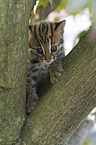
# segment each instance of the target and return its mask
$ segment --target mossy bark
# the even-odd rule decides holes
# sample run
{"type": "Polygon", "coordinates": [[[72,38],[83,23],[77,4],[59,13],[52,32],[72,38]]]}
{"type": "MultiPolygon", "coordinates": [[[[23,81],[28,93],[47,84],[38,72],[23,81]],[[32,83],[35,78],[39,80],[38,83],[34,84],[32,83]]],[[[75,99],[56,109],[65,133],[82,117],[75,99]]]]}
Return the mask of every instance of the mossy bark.
{"type": "Polygon", "coordinates": [[[35,0],[23,0],[13,1],[15,0],[7,1],[0,0],[0,51],[0,109],[1,107],[0,116],[0,145],[10,145],[16,140],[20,137],[21,128],[24,123],[25,119],[25,105],[26,99],[25,101],[26,89],[26,69],[27,61],[28,41],[28,23],[31,10],[35,2],[35,0]]]}
{"type": "Polygon", "coordinates": [[[96,86],[95,82],[96,76],[95,72],[96,62],[96,57],[95,53],[96,47],[96,25],[94,25],[87,33],[82,36],[80,41],[76,46],[70,53],[69,55],[64,58],[63,63],[64,71],[62,75],[58,80],[58,82],[53,85],[51,84],[45,84],[41,89],[41,97],[35,109],[28,117],[24,126],[22,133],[22,144],[31,145],[51,145],[66,144],[68,140],[72,135],[85,119],[86,117],[96,105],[96,95],[95,86],[96,86]]]}

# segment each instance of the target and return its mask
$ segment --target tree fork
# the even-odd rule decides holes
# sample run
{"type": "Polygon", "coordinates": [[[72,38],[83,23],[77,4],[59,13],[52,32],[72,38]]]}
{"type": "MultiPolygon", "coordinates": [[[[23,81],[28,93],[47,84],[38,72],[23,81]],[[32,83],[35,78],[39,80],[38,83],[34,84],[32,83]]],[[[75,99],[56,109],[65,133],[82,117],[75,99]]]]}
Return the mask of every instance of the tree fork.
{"type": "Polygon", "coordinates": [[[95,83],[94,81],[96,78],[95,70],[96,62],[95,54],[96,46],[96,35],[93,34],[96,33],[94,29],[95,24],[92,28],[82,36],[79,42],[70,53],[69,55],[65,57],[63,61],[63,65],[64,71],[62,75],[54,85],[46,83],[41,89],[39,93],[41,97],[40,98],[36,107],[33,111],[28,117],[24,126],[22,134],[22,144],[33,145],[40,145],[55,144],[53,145],[62,144],[66,144],[69,139],[85,119],[86,117],[92,110],[96,105],[95,83]]]}

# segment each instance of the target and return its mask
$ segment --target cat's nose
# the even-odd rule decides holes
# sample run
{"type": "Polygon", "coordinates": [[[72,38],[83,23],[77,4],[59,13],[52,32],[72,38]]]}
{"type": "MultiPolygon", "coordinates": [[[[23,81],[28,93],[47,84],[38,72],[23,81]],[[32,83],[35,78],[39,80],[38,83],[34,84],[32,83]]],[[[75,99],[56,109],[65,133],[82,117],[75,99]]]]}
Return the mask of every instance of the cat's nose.
{"type": "Polygon", "coordinates": [[[48,59],[46,56],[45,60],[46,62],[50,62],[51,60],[52,59],[48,57],[48,59]]]}
{"type": "Polygon", "coordinates": [[[50,62],[50,59],[47,59],[46,62],[50,62]]]}

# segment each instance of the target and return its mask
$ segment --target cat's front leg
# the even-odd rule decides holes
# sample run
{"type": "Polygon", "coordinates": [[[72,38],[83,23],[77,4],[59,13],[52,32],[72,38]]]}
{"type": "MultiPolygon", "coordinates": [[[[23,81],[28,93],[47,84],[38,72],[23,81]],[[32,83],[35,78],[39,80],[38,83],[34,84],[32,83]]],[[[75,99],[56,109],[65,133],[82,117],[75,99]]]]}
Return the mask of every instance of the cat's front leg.
{"type": "Polygon", "coordinates": [[[51,82],[54,83],[56,82],[59,76],[61,76],[61,75],[63,71],[62,64],[62,60],[60,59],[58,59],[52,63],[49,67],[50,79],[51,82]]]}
{"type": "MultiPolygon", "coordinates": [[[[26,101],[27,103],[26,103],[26,111],[27,111],[27,114],[30,113],[34,108],[36,105],[38,99],[37,93],[36,93],[36,87],[35,87],[35,84],[32,82],[32,80],[29,79],[27,79],[27,87],[26,87],[26,101]],[[31,82],[33,83],[31,84],[31,82]]],[[[34,80],[33,80],[34,81],[34,80]]]]}

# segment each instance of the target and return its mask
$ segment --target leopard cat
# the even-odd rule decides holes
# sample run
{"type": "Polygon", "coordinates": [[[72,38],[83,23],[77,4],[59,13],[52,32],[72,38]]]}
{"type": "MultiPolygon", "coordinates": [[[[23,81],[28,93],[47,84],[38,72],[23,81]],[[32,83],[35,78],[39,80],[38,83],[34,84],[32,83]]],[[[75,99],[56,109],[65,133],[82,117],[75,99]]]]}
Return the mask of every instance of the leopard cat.
{"type": "Polygon", "coordinates": [[[65,56],[63,46],[63,35],[65,23],[66,22],[64,19],[63,21],[53,22],[47,21],[43,21],[35,23],[31,25],[29,25],[29,36],[28,45],[29,43],[28,50],[28,61],[27,80],[27,89],[26,93],[27,99],[27,103],[26,110],[27,108],[27,113],[30,113],[34,108],[38,99],[37,92],[37,87],[41,84],[39,83],[45,82],[49,75],[50,75],[50,80],[52,83],[56,82],[58,77],[60,76],[63,71],[62,64],[62,58],[65,56]]]}

